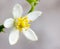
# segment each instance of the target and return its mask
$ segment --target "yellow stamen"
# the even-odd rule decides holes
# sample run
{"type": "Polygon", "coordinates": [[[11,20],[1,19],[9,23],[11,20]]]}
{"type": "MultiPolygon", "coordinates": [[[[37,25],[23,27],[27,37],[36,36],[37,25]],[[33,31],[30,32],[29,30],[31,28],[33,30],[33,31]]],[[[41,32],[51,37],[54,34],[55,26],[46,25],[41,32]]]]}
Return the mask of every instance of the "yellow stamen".
{"type": "Polygon", "coordinates": [[[27,16],[18,18],[17,19],[15,23],[16,28],[21,31],[22,31],[23,27],[24,28],[27,30],[30,26],[29,21],[27,16]]]}

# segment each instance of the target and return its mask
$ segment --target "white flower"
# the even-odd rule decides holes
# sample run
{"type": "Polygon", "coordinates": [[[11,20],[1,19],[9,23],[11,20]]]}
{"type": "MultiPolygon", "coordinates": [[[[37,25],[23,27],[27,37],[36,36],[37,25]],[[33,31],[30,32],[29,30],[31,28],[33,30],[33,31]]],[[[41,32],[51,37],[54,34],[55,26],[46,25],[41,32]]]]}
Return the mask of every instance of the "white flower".
{"type": "Polygon", "coordinates": [[[9,35],[9,41],[10,45],[12,45],[16,44],[19,38],[19,32],[22,32],[27,39],[34,41],[38,40],[38,39],[35,33],[31,28],[30,30],[30,23],[28,22],[31,22],[32,20],[32,22],[42,14],[43,13],[39,11],[35,11],[30,13],[26,15],[24,16],[26,17],[22,17],[23,9],[21,6],[22,5],[16,4],[13,9],[12,14],[13,12],[14,19],[12,18],[8,18],[10,19],[5,20],[4,25],[5,28],[11,28],[12,26],[12,30],[10,34],[9,35]]]}

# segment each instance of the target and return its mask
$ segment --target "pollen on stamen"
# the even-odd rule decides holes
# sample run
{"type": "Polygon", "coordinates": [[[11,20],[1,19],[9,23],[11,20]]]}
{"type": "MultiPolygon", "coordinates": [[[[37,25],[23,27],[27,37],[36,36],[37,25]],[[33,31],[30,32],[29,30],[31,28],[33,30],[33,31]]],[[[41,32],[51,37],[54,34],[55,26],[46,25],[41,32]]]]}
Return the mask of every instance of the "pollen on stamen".
{"type": "Polygon", "coordinates": [[[20,30],[21,32],[23,28],[27,30],[29,27],[30,29],[30,26],[29,21],[27,16],[23,17],[17,18],[17,21],[15,23],[16,29],[20,30]]]}

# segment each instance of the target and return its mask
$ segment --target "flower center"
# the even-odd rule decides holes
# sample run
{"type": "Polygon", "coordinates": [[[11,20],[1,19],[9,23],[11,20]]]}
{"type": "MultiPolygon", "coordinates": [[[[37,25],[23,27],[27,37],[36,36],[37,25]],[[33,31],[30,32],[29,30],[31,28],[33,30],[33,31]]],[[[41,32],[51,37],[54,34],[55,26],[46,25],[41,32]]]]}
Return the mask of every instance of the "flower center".
{"type": "Polygon", "coordinates": [[[29,21],[27,16],[18,18],[17,19],[15,23],[16,29],[17,29],[21,31],[22,31],[23,28],[27,30],[30,26],[29,21]]]}

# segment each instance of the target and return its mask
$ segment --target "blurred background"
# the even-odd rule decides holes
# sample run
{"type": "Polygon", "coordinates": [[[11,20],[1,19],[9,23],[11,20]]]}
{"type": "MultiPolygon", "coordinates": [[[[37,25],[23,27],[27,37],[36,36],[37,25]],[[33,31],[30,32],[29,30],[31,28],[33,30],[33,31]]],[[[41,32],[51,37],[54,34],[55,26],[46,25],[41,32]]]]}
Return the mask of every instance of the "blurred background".
{"type": "MultiPolygon", "coordinates": [[[[40,16],[42,17],[40,17],[35,21],[33,22],[35,23],[32,23],[31,27],[36,33],[39,39],[38,41],[34,42],[31,41],[25,38],[26,37],[22,34],[20,34],[20,37],[18,42],[16,42],[18,43],[12,46],[9,44],[8,40],[9,34],[11,30],[12,29],[5,29],[5,32],[4,33],[0,33],[0,49],[60,49],[60,0],[41,0],[39,4],[36,6],[35,11],[38,10],[38,11],[42,11],[44,13],[40,16]]],[[[28,10],[29,12],[30,6],[26,1],[27,0],[0,0],[0,24],[3,24],[5,19],[13,17],[12,13],[12,9],[14,5],[18,3],[21,4],[24,10],[23,15],[27,14],[28,10]]]]}

